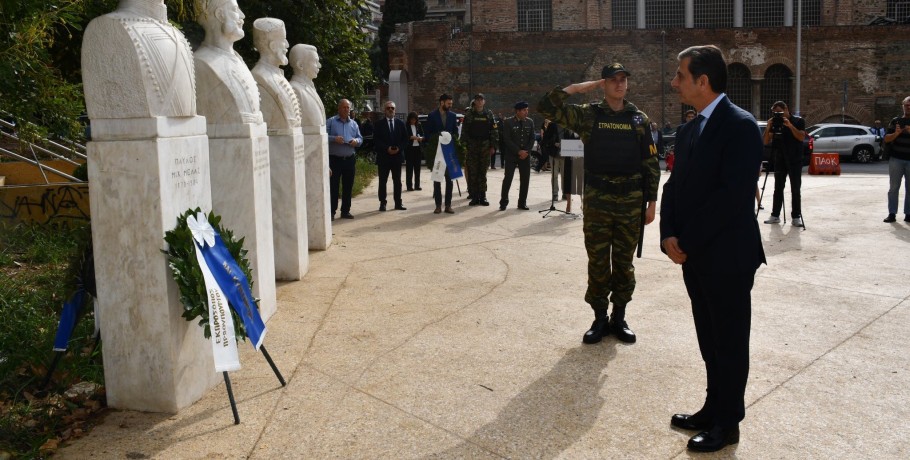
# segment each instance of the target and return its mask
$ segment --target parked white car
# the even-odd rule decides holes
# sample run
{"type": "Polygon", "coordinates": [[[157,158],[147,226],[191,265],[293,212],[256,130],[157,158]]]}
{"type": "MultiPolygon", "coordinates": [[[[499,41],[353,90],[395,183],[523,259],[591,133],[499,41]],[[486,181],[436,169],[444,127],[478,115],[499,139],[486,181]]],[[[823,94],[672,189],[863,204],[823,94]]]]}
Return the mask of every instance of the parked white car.
{"type": "Polygon", "coordinates": [[[872,133],[870,128],[859,125],[824,123],[811,126],[806,130],[808,135],[813,138],[813,153],[836,153],[843,157],[848,157],[854,161],[861,163],[866,163],[874,159],[877,160],[881,159],[880,137],[872,133]]]}

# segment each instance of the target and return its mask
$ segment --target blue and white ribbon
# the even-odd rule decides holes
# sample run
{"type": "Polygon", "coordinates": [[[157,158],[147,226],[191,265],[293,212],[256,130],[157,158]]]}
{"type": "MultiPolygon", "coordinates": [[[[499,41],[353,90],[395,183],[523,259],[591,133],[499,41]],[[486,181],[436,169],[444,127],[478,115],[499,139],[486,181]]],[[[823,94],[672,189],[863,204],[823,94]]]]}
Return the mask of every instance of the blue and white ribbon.
{"type": "MultiPolygon", "coordinates": [[[[211,227],[203,214],[199,213],[195,219],[198,225],[204,222],[198,230],[204,243],[197,244],[197,248],[217,283],[230,305],[243,321],[246,333],[255,349],[258,350],[264,339],[266,329],[251,291],[249,281],[240,267],[231,255],[218,232],[211,227]]],[[[194,234],[194,239],[199,243],[199,238],[194,234]]],[[[188,226],[191,218],[187,218],[188,226]]]]}
{"type": "Polygon", "coordinates": [[[204,248],[211,248],[216,244],[214,228],[210,224],[203,213],[198,213],[195,217],[191,215],[187,217],[187,224],[192,233],[196,249],[195,253],[205,282],[209,312],[209,323],[215,368],[216,372],[234,371],[241,369],[237,346],[234,325],[227,298],[216,280],[212,270],[203,255],[204,248]]]}
{"type": "Polygon", "coordinates": [[[453,139],[449,132],[444,131],[440,134],[437,146],[437,150],[431,174],[431,179],[435,182],[444,182],[447,169],[449,173],[449,179],[454,180],[463,177],[463,173],[455,152],[455,147],[453,139]]]}

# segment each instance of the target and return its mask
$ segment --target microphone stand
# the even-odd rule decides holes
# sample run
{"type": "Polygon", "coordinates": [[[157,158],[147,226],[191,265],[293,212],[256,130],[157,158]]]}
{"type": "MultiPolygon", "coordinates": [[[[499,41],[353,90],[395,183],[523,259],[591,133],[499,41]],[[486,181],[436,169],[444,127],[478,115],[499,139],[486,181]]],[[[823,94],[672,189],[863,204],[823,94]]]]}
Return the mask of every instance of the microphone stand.
{"type": "MultiPolygon", "coordinates": [[[[537,211],[544,214],[540,217],[544,218],[548,217],[551,212],[555,212],[562,213],[569,217],[574,218],[578,218],[578,215],[570,212],[567,209],[566,211],[560,210],[555,207],[555,203],[559,195],[552,195],[550,207],[546,209],[541,210],[537,211]]],[[[551,185],[556,182],[556,171],[555,160],[557,157],[553,155],[550,155],[551,161],[551,185]]],[[[563,159],[560,156],[559,159],[563,159]]]]}

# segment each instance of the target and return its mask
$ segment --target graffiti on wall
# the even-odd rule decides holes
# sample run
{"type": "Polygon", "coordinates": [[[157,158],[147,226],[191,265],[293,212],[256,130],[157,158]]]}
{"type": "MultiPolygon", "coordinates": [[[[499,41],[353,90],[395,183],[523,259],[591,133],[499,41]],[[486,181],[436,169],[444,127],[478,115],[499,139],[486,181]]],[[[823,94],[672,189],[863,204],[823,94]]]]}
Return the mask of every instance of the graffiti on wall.
{"type": "Polygon", "coordinates": [[[16,223],[20,222],[68,226],[87,223],[90,219],[88,184],[75,184],[73,185],[49,185],[10,187],[0,188],[0,221],[7,223],[16,223]]]}

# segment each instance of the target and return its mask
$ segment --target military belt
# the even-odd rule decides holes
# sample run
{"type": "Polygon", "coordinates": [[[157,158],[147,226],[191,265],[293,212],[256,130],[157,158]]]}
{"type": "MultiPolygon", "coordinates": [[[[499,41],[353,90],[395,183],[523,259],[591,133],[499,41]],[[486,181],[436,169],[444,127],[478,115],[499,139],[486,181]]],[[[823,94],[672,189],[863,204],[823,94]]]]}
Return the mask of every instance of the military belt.
{"type": "Polygon", "coordinates": [[[602,177],[595,176],[590,174],[586,174],[585,181],[586,185],[590,186],[602,192],[610,194],[625,194],[642,190],[641,176],[637,175],[633,176],[624,176],[602,177]]]}

